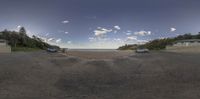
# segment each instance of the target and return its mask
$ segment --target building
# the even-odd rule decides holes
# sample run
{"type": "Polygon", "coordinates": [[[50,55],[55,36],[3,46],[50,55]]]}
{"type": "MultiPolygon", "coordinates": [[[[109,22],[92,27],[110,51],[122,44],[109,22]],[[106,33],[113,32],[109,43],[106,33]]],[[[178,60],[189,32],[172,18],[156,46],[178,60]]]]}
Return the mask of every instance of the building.
{"type": "Polygon", "coordinates": [[[168,51],[175,52],[183,52],[196,53],[200,53],[200,39],[190,39],[186,40],[181,40],[177,41],[172,45],[166,47],[167,52],[168,51]]]}
{"type": "Polygon", "coordinates": [[[200,39],[190,39],[186,40],[182,40],[176,41],[173,45],[173,46],[178,47],[183,47],[196,46],[200,46],[200,39]]]}
{"type": "Polygon", "coordinates": [[[8,45],[6,40],[0,39],[0,53],[11,53],[11,47],[8,45]]]}

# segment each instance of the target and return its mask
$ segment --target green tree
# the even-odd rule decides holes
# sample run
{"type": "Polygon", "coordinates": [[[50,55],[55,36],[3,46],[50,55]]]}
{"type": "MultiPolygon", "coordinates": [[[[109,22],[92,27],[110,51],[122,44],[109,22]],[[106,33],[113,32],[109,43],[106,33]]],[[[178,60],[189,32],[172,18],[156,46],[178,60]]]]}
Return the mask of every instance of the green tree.
{"type": "Polygon", "coordinates": [[[22,46],[27,46],[28,45],[27,43],[28,39],[27,41],[28,35],[27,37],[26,31],[24,27],[21,27],[19,31],[20,38],[20,42],[22,46]]]}
{"type": "Polygon", "coordinates": [[[19,34],[23,36],[26,36],[26,29],[23,27],[21,27],[19,31],[19,34]]]}
{"type": "Polygon", "coordinates": [[[16,47],[19,39],[19,36],[17,32],[13,32],[11,35],[11,37],[10,42],[11,46],[16,47]]]}
{"type": "Polygon", "coordinates": [[[197,39],[200,39],[200,31],[197,35],[197,39]]]}

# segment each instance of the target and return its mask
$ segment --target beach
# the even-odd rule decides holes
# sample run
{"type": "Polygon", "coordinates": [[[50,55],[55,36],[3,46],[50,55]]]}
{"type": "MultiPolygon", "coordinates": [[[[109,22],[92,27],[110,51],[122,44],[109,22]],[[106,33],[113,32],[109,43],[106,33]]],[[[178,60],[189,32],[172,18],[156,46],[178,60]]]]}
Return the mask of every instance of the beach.
{"type": "Polygon", "coordinates": [[[138,54],[130,51],[126,52],[122,51],[101,52],[89,51],[71,51],[64,55],[61,53],[50,53],[43,51],[36,52],[17,52],[9,54],[0,54],[0,99],[199,99],[200,87],[200,60],[200,54],[165,52],[154,52],[138,54]]]}

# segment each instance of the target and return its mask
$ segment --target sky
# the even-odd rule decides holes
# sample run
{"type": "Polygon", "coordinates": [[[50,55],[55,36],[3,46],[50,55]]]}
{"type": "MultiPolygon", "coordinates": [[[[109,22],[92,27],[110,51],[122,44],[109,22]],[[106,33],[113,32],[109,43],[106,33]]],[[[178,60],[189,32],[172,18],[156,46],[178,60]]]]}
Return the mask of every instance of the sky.
{"type": "Polygon", "coordinates": [[[117,48],[125,44],[142,44],[151,40],[170,37],[174,37],[181,34],[190,33],[195,34],[200,32],[200,12],[199,14],[200,6],[200,0],[0,0],[0,31],[5,29],[18,31],[20,27],[25,27],[29,36],[35,35],[41,38],[45,41],[51,44],[58,45],[62,47],[69,48],[94,49],[110,49],[117,48]]]}

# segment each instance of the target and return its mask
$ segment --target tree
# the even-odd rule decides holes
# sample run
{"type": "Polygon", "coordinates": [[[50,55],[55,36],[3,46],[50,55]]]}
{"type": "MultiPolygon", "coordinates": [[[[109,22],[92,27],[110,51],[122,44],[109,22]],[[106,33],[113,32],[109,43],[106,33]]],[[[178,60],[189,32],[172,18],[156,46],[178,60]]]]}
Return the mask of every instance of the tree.
{"type": "Polygon", "coordinates": [[[21,35],[26,36],[26,31],[24,27],[21,27],[19,31],[20,36],[21,35]]]}
{"type": "Polygon", "coordinates": [[[191,33],[190,33],[183,35],[184,37],[184,39],[192,39],[192,37],[191,33]]]}
{"type": "Polygon", "coordinates": [[[19,31],[19,32],[5,30],[1,32],[0,33],[0,39],[4,39],[7,40],[9,45],[11,45],[11,47],[21,47],[32,48],[41,49],[45,49],[52,46],[52,45],[49,44],[45,42],[40,38],[35,36],[32,37],[34,38],[30,38],[30,37],[26,35],[26,31],[25,28],[21,28],[19,31]]]}
{"type": "Polygon", "coordinates": [[[16,32],[13,32],[11,35],[10,43],[12,47],[13,46],[16,47],[18,42],[19,36],[16,32]]]}
{"type": "Polygon", "coordinates": [[[200,31],[197,35],[197,39],[200,39],[200,31]]]}
{"type": "Polygon", "coordinates": [[[26,31],[24,27],[21,27],[19,31],[19,34],[21,38],[20,37],[20,41],[21,45],[26,46],[27,46],[27,40],[28,42],[27,37],[29,36],[26,35],[26,31]]]}

